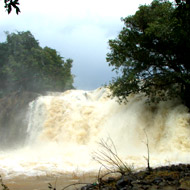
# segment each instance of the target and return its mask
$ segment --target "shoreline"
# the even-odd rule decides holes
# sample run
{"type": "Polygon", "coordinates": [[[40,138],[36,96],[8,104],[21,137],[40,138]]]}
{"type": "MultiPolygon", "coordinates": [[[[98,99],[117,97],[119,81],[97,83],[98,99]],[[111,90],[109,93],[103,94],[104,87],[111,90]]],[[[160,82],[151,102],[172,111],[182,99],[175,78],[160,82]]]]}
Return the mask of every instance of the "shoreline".
{"type": "Polygon", "coordinates": [[[100,183],[94,183],[82,187],[81,190],[95,190],[99,189],[112,190],[154,190],[158,189],[163,190],[190,190],[190,164],[177,164],[179,165],[161,166],[156,168],[143,170],[137,172],[125,174],[120,177],[109,177],[105,179],[104,179],[100,177],[98,181],[100,183]]]}
{"type": "Polygon", "coordinates": [[[163,190],[190,190],[190,164],[176,164],[178,165],[163,166],[152,168],[149,170],[146,169],[121,175],[104,175],[107,173],[103,172],[102,174],[98,173],[84,173],[82,174],[70,173],[57,176],[56,175],[36,176],[19,176],[9,179],[3,179],[3,183],[11,190],[47,190],[51,188],[47,187],[51,184],[52,189],[57,190],[67,189],[68,190],[76,189],[87,190],[95,190],[99,189],[110,190],[154,190],[158,189],[163,190]]]}
{"type": "MultiPolygon", "coordinates": [[[[10,190],[46,190],[50,189],[48,187],[50,183],[54,189],[62,189],[67,186],[76,183],[93,183],[97,178],[97,173],[85,173],[81,174],[71,173],[67,173],[69,174],[56,175],[30,176],[22,175],[11,178],[6,178],[2,177],[3,184],[7,186],[9,189],[10,190]]],[[[83,185],[85,184],[81,185],[79,186],[85,186],[83,185]]]]}

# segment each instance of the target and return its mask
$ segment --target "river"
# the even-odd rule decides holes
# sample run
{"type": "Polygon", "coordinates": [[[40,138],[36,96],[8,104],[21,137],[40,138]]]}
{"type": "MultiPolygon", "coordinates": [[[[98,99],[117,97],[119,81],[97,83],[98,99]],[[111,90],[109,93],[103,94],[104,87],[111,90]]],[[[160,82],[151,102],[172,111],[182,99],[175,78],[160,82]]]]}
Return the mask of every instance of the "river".
{"type": "MultiPolygon", "coordinates": [[[[146,159],[148,154],[147,142],[150,154],[150,164],[152,167],[180,163],[188,163],[190,160],[190,115],[186,107],[176,101],[161,102],[156,105],[152,105],[146,104],[146,98],[142,95],[131,95],[126,104],[119,104],[116,100],[109,97],[109,90],[105,88],[99,88],[93,91],[71,90],[61,93],[50,93],[45,96],[40,96],[33,101],[28,106],[28,110],[24,115],[23,119],[27,121],[25,142],[22,147],[0,151],[0,172],[4,180],[14,189],[22,181],[26,185],[37,179],[42,184],[53,183],[54,180],[59,178],[58,183],[69,176],[61,186],[66,185],[75,179],[71,176],[76,174],[78,182],[93,179],[94,174],[98,172],[100,165],[94,157],[98,151],[101,152],[103,148],[98,143],[102,141],[109,143],[110,139],[114,143],[118,156],[131,167],[136,169],[146,167],[147,163],[146,159]],[[81,180],[81,176],[86,176],[84,180],[81,180]],[[11,186],[10,180],[13,182],[11,186]]],[[[37,189],[30,185],[32,189],[37,189]]]]}

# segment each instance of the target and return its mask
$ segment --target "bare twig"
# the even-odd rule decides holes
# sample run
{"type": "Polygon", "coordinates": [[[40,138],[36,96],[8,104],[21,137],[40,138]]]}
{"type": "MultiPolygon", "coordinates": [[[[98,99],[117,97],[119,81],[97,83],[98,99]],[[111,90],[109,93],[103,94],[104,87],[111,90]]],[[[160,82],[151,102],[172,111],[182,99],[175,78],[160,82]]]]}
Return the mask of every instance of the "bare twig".
{"type": "Polygon", "coordinates": [[[98,189],[101,189],[102,177],[100,177],[101,171],[102,166],[101,166],[98,173],[98,180],[97,178],[98,184],[98,189]]]}
{"type": "Polygon", "coordinates": [[[118,155],[117,151],[112,139],[109,137],[106,142],[105,140],[101,139],[99,143],[98,143],[101,149],[93,153],[93,159],[97,161],[99,163],[105,168],[109,171],[112,172],[118,172],[122,174],[123,176],[125,173],[129,173],[132,172],[132,168],[127,165],[127,164],[122,161],[118,155]]]}
{"type": "Polygon", "coordinates": [[[147,148],[147,157],[144,156],[145,160],[146,158],[147,164],[147,168],[149,172],[151,170],[150,163],[150,154],[149,145],[149,141],[148,136],[145,129],[144,128],[144,132],[146,137],[146,143],[145,144],[147,148]]]}

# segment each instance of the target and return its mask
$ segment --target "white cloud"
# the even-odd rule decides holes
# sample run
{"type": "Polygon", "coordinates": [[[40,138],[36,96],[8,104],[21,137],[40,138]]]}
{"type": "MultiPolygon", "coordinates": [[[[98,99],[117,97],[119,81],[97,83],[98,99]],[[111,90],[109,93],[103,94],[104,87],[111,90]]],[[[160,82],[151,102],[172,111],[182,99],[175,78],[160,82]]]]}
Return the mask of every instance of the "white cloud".
{"type": "MultiPolygon", "coordinates": [[[[1,34],[5,31],[15,32],[16,30],[21,31],[30,30],[35,37],[39,41],[42,46],[48,46],[57,50],[64,58],[71,58],[74,60],[73,71],[76,76],[76,84],[78,88],[90,89],[95,88],[107,81],[111,80],[111,70],[105,60],[108,49],[108,39],[115,38],[121,29],[123,24],[120,20],[121,17],[125,17],[129,15],[134,14],[140,4],[150,3],[150,0],[81,0],[58,0],[54,1],[50,0],[20,0],[21,14],[17,16],[14,11],[8,16],[3,6],[0,7],[1,16],[0,21],[1,28],[0,32],[1,34]]],[[[1,0],[0,3],[3,4],[3,1],[1,0]]],[[[1,42],[2,40],[2,34],[1,36],[1,42]]]]}

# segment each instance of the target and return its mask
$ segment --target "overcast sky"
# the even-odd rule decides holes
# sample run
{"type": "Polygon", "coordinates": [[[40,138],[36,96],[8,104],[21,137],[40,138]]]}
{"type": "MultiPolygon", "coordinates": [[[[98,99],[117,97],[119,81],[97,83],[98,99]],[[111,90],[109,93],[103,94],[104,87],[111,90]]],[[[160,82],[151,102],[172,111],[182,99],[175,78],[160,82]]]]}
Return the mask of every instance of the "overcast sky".
{"type": "Polygon", "coordinates": [[[152,0],[19,0],[21,12],[18,16],[13,12],[9,15],[5,12],[4,5],[4,0],[0,0],[0,38],[1,36],[0,42],[5,41],[5,36],[4,31],[14,32],[19,31],[30,31],[39,42],[42,47],[48,46],[49,47],[57,50],[64,59],[70,58],[74,60],[73,64],[72,73],[76,76],[74,86],[78,89],[90,90],[95,89],[104,84],[108,84],[114,74],[106,61],[106,55],[109,51],[108,40],[116,38],[123,25],[120,19],[127,16],[132,15],[137,11],[139,5],[150,4],[152,0]]]}

